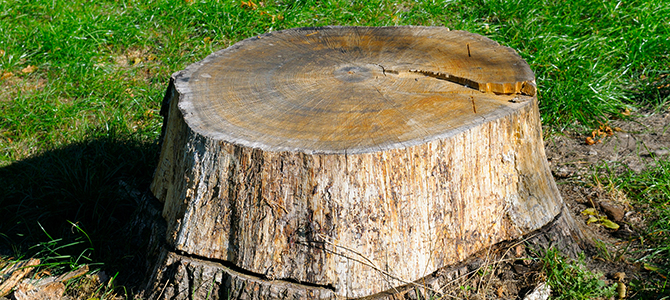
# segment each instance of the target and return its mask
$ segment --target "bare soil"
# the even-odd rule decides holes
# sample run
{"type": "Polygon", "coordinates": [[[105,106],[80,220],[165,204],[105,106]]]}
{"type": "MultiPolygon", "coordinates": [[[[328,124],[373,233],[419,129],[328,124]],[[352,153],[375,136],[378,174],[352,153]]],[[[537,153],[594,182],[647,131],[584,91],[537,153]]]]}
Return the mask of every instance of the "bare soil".
{"type": "MultiPolygon", "coordinates": [[[[641,263],[636,263],[635,250],[640,247],[639,237],[644,228],[645,208],[634,207],[628,200],[625,192],[598,180],[607,165],[611,177],[632,171],[638,173],[655,165],[657,161],[670,159],[670,108],[663,112],[642,111],[632,115],[627,120],[618,120],[587,133],[567,132],[545,137],[546,154],[561,194],[575,220],[593,244],[585,253],[585,264],[589,270],[600,275],[600,279],[608,285],[617,284],[618,276],[624,275],[622,282],[627,285],[631,280],[651,280],[654,274],[644,269],[641,263]],[[608,229],[599,222],[587,223],[589,215],[581,213],[588,208],[594,208],[598,215],[614,222],[620,226],[617,230],[608,229]]],[[[457,280],[448,288],[450,297],[469,299],[524,299],[537,285],[546,280],[541,261],[537,259],[538,253],[533,253],[521,243],[504,245],[481,254],[468,265],[471,272],[457,280]]],[[[639,299],[635,291],[629,289],[626,299],[639,299]]]]}

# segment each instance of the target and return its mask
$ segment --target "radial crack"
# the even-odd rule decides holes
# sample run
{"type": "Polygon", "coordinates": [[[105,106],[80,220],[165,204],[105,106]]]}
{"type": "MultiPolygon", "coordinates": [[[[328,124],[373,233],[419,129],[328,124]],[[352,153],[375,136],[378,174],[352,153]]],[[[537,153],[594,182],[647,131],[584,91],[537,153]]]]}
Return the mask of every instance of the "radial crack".
{"type": "Polygon", "coordinates": [[[430,77],[451,82],[486,93],[489,92],[497,94],[504,94],[506,95],[519,94],[531,96],[535,96],[536,88],[534,83],[528,81],[508,83],[482,83],[466,78],[442,72],[438,72],[414,69],[410,69],[409,72],[414,73],[418,73],[430,77]]]}

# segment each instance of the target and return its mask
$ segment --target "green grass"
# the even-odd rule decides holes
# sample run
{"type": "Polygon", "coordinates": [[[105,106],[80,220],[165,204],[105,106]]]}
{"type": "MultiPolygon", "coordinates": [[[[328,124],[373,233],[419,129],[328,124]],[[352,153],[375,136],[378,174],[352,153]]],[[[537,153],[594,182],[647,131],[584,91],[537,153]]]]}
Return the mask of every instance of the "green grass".
{"type": "Polygon", "coordinates": [[[552,291],[551,299],[559,300],[564,299],[608,299],[616,294],[616,286],[613,284],[607,285],[606,282],[600,279],[602,274],[593,273],[587,269],[583,261],[583,257],[576,261],[572,261],[562,257],[558,250],[551,248],[540,258],[543,265],[543,270],[547,276],[546,280],[552,291]]]}
{"type": "Polygon", "coordinates": [[[670,298],[670,283],[667,278],[670,277],[670,160],[656,159],[653,164],[640,173],[629,171],[619,175],[609,172],[609,168],[602,168],[600,172],[602,181],[611,187],[625,191],[633,206],[644,213],[646,227],[641,228],[642,232],[639,238],[640,247],[632,256],[636,258],[631,262],[641,264],[651,275],[654,280],[633,280],[631,284],[641,294],[640,299],[670,298]]]}
{"type": "MultiPolygon", "coordinates": [[[[54,240],[70,245],[81,237],[69,222],[75,223],[90,236],[90,243],[73,244],[66,249],[72,257],[90,248],[87,258],[121,272],[120,279],[133,277],[122,270],[133,261],[128,249],[118,248],[128,238],[123,229],[136,205],[119,186],[121,180],[140,190],[147,189],[157,158],[157,140],[162,122],[158,113],[169,76],[215,51],[225,48],[242,39],[270,31],[296,27],[335,25],[385,26],[392,25],[444,26],[479,33],[517,50],[536,73],[543,122],[550,131],[589,128],[615,117],[627,109],[667,106],[670,87],[670,5],[664,0],[634,1],[630,2],[583,0],[558,2],[546,0],[512,1],[423,1],[395,0],[354,3],[350,1],[264,1],[255,7],[244,6],[240,1],[202,1],[186,0],[126,1],[0,0],[0,150],[0,252],[37,256],[40,252],[32,247],[54,240]]],[[[648,260],[667,267],[667,255],[650,251],[648,260]]],[[[650,229],[667,232],[664,221],[652,221],[650,229]]],[[[630,176],[628,190],[637,191],[643,184],[630,176]]],[[[660,236],[651,234],[649,243],[662,242],[653,239],[660,236]]],[[[645,192],[640,192],[641,199],[648,199],[645,192]]],[[[648,204],[662,210],[662,205],[648,204]]],[[[640,200],[657,203],[662,200],[640,200]]]]}

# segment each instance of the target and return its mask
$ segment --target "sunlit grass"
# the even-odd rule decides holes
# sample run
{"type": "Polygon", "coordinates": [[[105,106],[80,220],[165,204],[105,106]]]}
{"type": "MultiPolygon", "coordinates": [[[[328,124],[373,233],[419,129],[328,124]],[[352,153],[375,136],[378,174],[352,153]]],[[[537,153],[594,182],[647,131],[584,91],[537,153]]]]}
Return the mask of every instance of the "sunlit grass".
{"type": "Polygon", "coordinates": [[[640,173],[629,171],[622,174],[616,174],[603,167],[600,173],[601,180],[613,187],[625,191],[633,206],[643,213],[645,226],[639,238],[639,249],[633,254],[636,258],[634,262],[643,266],[656,280],[633,280],[632,284],[642,299],[652,298],[670,297],[670,283],[667,279],[670,275],[670,161],[658,158],[649,167],[640,173]]]}
{"type": "Polygon", "coordinates": [[[583,257],[575,261],[563,257],[558,250],[551,248],[540,259],[543,266],[543,270],[546,275],[546,282],[551,287],[552,293],[551,299],[585,299],[608,299],[616,294],[615,291],[616,286],[613,284],[607,285],[606,282],[600,279],[602,274],[593,273],[588,269],[583,261],[583,257]]]}

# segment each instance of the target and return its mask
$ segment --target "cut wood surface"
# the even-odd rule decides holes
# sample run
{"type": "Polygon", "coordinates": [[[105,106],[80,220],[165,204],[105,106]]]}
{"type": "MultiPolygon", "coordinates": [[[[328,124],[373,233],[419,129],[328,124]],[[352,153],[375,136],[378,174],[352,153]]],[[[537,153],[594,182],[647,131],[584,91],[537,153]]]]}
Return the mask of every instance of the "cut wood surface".
{"type": "MultiPolygon", "coordinates": [[[[428,276],[443,267],[458,263],[474,253],[499,242],[519,238],[553,221],[564,208],[545,159],[533,73],[515,51],[476,34],[433,27],[329,27],[286,30],[249,38],[173,74],[162,112],[165,119],[160,159],[151,188],[155,196],[164,203],[163,215],[167,222],[167,253],[155,268],[156,289],[170,290],[170,299],[192,280],[169,270],[208,270],[220,264],[217,291],[227,283],[232,292],[240,292],[240,282],[251,280],[272,291],[272,280],[292,291],[303,285],[305,295],[318,291],[319,297],[363,297],[389,291],[428,276]]],[[[283,298],[280,293],[267,292],[262,298],[283,298]]],[[[165,293],[155,293],[154,298],[167,297],[165,293]]]]}
{"type": "Polygon", "coordinates": [[[514,106],[509,104],[510,95],[497,96],[493,93],[481,93],[480,89],[505,94],[519,94],[524,86],[533,86],[533,74],[526,63],[510,48],[502,47],[492,40],[462,31],[447,31],[441,28],[407,27],[385,28],[355,28],[322,28],[281,31],[248,39],[191,66],[174,79],[181,99],[179,104],[191,129],[207,137],[269,151],[292,151],[306,153],[365,153],[419,144],[464,130],[486,117],[493,117],[514,111],[514,106]]]}

